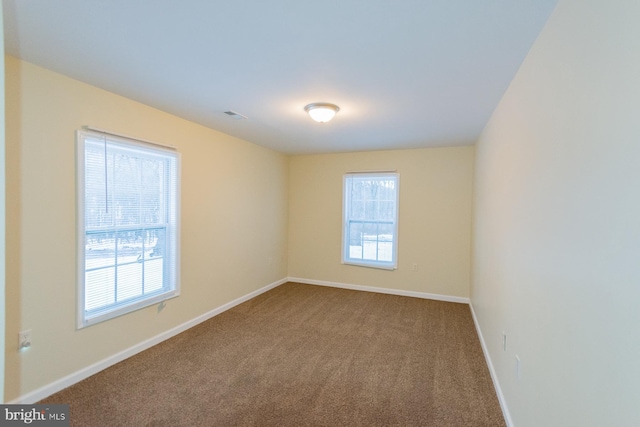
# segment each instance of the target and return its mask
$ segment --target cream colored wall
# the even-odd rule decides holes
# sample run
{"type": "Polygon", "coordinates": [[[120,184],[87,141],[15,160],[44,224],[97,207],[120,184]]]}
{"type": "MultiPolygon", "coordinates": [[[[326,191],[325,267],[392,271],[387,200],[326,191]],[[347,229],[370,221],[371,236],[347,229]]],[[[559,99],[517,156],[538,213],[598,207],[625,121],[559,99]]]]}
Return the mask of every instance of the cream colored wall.
{"type": "Polygon", "coordinates": [[[7,337],[6,356],[6,400],[12,400],[203,314],[230,301],[287,276],[288,160],[286,156],[192,123],[11,57],[6,57],[7,135],[7,337]],[[181,266],[181,296],[168,302],[161,312],[154,306],[81,330],[76,330],[76,285],[75,158],[74,131],[83,125],[88,125],[175,146],[182,153],[181,266]],[[17,331],[32,328],[33,345],[27,352],[17,353],[17,331]]]}
{"type": "MultiPolygon", "coordinates": [[[[6,304],[5,300],[6,254],[5,234],[6,228],[6,202],[5,154],[5,93],[4,86],[0,85],[0,403],[4,403],[4,391],[5,365],[4,361],[5,337],[5,320],[6,304]]],[[[0,3],[0,81],[4,81],[4,58],[3,27],[3,7],[0,3]]]]}
{"type": "Polygon", "coordinates": [[[473,304],[514,424],[519,427],[559,426],[640,426],[640,161],[640,1],[603,1],[561,0],[484,131],[477,146],[474,254],[473,304]],[[515,354],[522,361],[521,380],[515,378],[515,354]],[[508,334],[508,351],[501,350],[500,337],[503,330],[508,334]]]}
{"type": "Polygon", "coordinates": [[[470,275],[470,237],[474,148],[464,147],[294,156],[290,160],[289,276],[308,279],[461,297],[469,297],[470,275]],[[391,271],[341,264],[342,208],[342,180],[344,172],[362,170],[397,170],[400,174],[398,270],[391,271]],[[418,263],[418,271],[412,271],[411,265],[418,263]]]}

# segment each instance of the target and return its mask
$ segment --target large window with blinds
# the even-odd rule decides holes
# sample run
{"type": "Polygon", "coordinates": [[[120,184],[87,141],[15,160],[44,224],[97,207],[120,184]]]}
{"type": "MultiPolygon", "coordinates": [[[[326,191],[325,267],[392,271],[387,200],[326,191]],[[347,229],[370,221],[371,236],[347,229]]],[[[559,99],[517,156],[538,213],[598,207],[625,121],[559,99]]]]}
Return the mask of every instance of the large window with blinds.
{"type": "Polygon", "coordinates": [[[179,153],[170,148],[90,130],[78,130],[77,135],[78,271],[78,328],[83,327],[163,301],[179,295],[179,153]]]}
{"type": "Polygon", "coordinates": [[[397,219],[398,215],[399,177],[398,173],[350,173],[343,176],[343,238],[342,263],[389,269],[395,269],[397,265],[398,224],[397,219]]]}

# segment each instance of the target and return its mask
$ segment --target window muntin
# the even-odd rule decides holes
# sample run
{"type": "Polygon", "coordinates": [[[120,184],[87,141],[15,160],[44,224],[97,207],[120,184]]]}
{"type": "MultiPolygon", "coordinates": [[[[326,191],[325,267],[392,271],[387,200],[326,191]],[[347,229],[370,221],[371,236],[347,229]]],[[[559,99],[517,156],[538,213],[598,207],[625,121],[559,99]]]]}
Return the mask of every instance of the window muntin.
{"type": "Polygon", "coordinates": [[[78,327],[84,327],[179,295],[179,221],[179,154],[171,149],[101,133],[83,130],[77,132],[78,186],[78,327]]]}
{"type": "Polygon", "coordinates": [[[398,191],[399,175],[395,173],[354,173],[344,175],[343,186],[344,197],[343,206],[343,238],[342,261],[346,264],[353,264],[394,270],[397,266],[397,233],[398,191]]]}

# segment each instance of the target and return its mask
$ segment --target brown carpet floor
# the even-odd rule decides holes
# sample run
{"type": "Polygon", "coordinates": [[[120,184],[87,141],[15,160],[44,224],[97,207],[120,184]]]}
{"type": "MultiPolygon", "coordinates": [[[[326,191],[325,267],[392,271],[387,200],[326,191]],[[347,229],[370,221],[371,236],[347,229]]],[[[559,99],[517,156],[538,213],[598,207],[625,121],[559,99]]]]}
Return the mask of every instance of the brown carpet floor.
{"type": "Polygon", "coordinates": [[[40,402],[70,404],[71,426],[493,426],[505,425],[468,305],[291,283],[287,283],[217,316],[191,329],[103,371],[40,402]]]}

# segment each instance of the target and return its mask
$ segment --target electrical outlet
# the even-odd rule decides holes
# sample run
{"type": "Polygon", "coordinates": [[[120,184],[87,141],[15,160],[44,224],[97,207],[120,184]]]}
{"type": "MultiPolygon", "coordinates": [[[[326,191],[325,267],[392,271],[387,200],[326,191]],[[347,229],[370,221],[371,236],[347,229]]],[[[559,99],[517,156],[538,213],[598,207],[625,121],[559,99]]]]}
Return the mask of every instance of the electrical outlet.
{"type": "Polygon", "coordinates": [[[507,349],[507,335],[503,330],[502,335],[502,347],[503,351],[506,351],[507,349]]]}
{"type": "Polygon", "coordinates": [[[19,332],[18,336],[18,340],[19,344],[18,349],[20,350],[28,348],[31,346],[31,330],[27,330],[19,332]]]}

